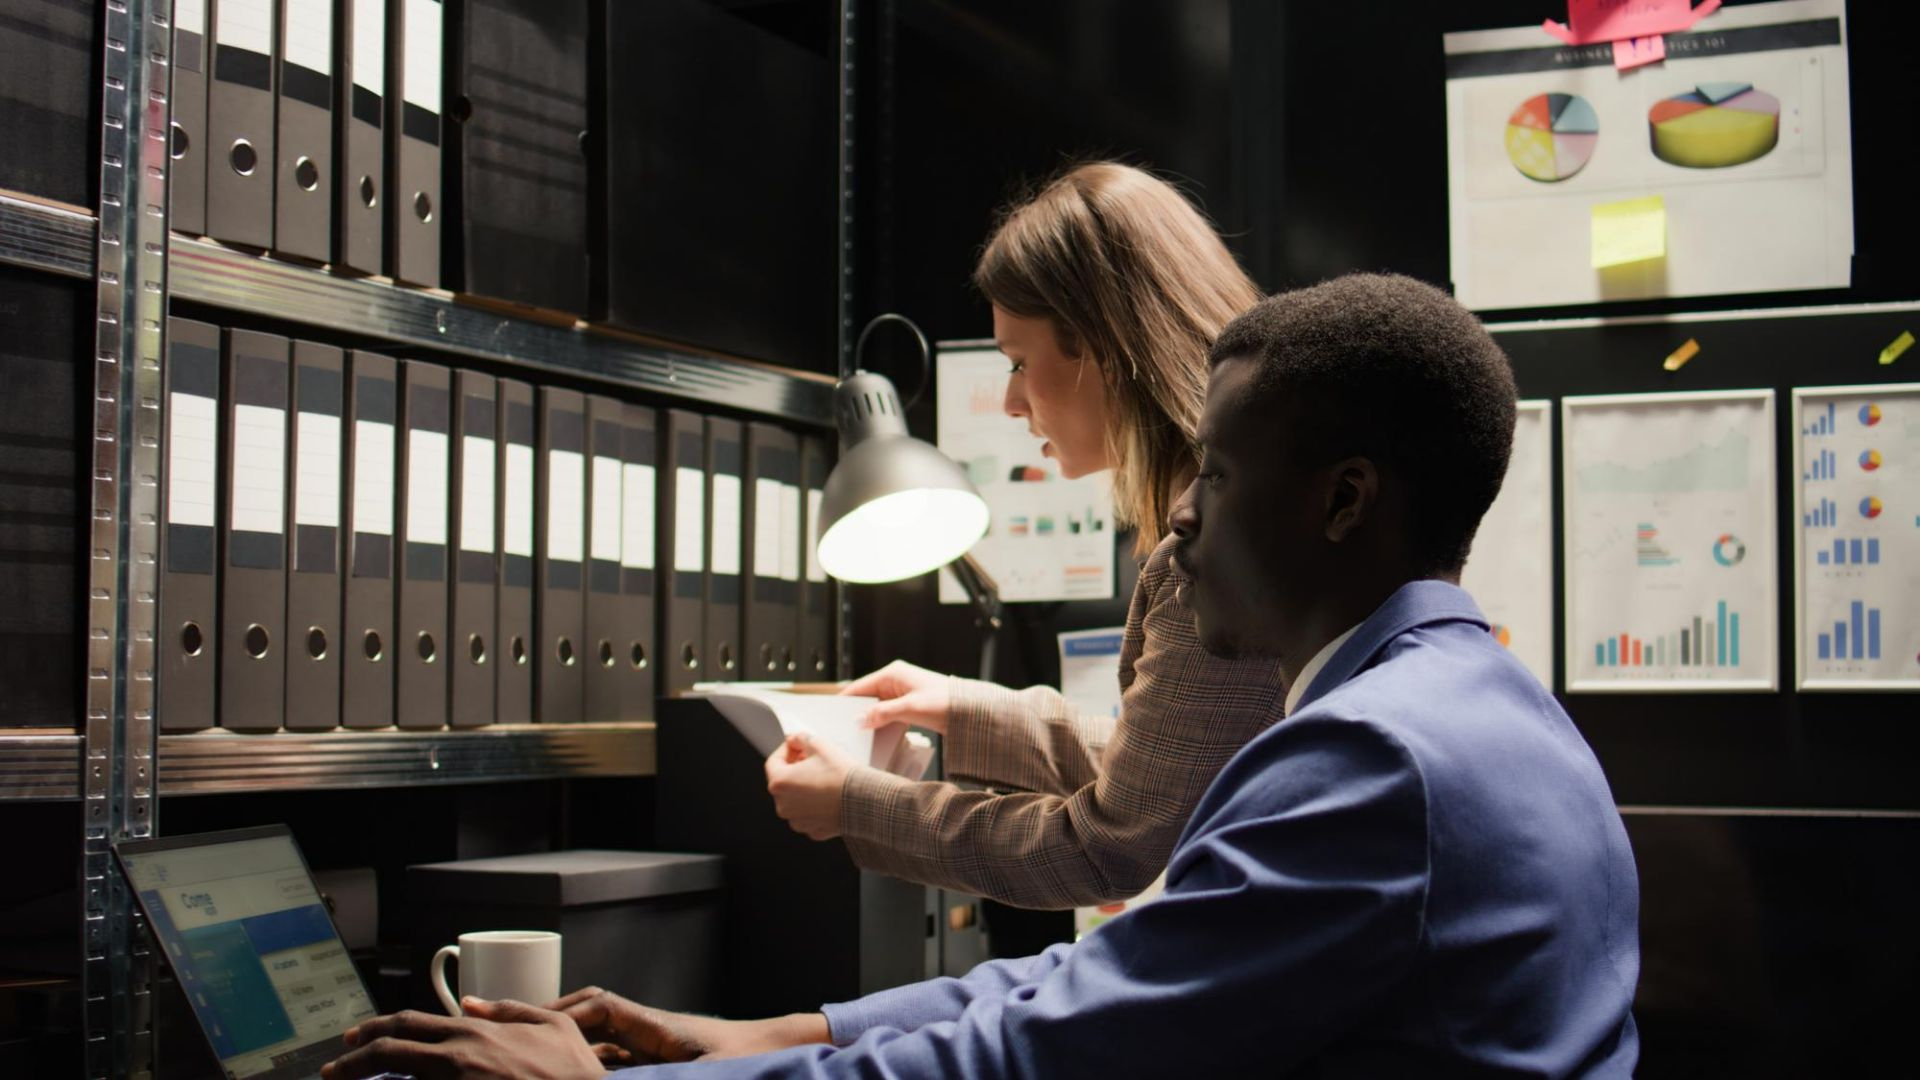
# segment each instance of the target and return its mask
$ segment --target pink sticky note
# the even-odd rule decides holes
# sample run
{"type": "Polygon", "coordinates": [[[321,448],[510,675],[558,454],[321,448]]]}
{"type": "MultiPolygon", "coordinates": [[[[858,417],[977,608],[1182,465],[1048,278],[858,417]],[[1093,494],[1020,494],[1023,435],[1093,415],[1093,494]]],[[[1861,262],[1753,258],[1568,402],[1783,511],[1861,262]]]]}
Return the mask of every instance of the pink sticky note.
{"type": "Polygon", "coordinates": [[[1612,44],[1615,67],[1622,71],[1663,60],[1666,55],[1664,37],[1660,35],[1615,40],[1612,44]]]}
{"type": "Polygon", "coordinates": [[[1546,19],[1542,28],[1569,45],[1579,45],[1664,34],[1687,30],[1699,19],[1718,9],[1721,0],[1704,0],[1696,7],[1690,6],[1690,0],[1568,0],[1568,23],[1564,25],[1546,19]]]}

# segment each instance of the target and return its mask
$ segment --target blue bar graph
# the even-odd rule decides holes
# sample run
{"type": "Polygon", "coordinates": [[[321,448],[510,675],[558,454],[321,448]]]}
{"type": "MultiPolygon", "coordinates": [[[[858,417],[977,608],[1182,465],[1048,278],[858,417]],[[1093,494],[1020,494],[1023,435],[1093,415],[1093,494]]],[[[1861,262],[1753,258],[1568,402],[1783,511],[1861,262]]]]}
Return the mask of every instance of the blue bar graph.
{"type": "Polygon", "coordinates": [[[1819,416],[1812,424],[1803,429],[1804,434],[1810,436],[1818,436],[1834,434],[1835,429],[1835,404],[1829,400],[1823,415],[1819,416]]]}
{"type": "Polygon", "coordinates": [[[1834,479],[1837,475],[1837,458],[1834,452],[1830,450],[1822,450],[1809,467],[1804,479],[1811,480],[1827,480],[1834,479]]]}
{"type": "Polygon", "coordinates": [[[1832,499],[1821,499],[1818,506],[1803,514],[1803,525],[1807,527],[1830,527],[1837,524],[1837,505],[1832,499]]]}
{"type": "Polygon", "coordinates": [[[1878,538],[1839,538],[1834,540],[1831,550],[1816,552],[1817,565],[1878,565],[1880,561],[1880,546],[1878,538]]]}
{"type": "Polygon", "coordinates": [[[1831,660],[1831,634],[1821,632],[1818,636],[1818,660],[1831,660]]]}
{"type": "Polygon", "coordinates": [[[1817,658],[1821,660],[1879,660],[1881,656],[1881,609],[1876,607],[1868,608],[1863,600],[1850,601],[1848,619],[1834,622],[1832,632],[1817,634],[1817,658]]]}

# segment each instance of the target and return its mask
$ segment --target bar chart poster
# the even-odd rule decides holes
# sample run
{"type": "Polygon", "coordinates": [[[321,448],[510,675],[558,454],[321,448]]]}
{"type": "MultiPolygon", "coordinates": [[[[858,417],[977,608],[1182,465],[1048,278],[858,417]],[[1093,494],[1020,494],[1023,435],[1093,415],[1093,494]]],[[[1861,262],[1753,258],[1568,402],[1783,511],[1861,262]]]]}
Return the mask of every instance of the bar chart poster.
{"type": "Polygon", "coordinates": [[[1894,385],[1802,388],[1793,391],[1795,439],[1796,641],[1798,684],[1802,690],[1920,690],[1920,383],[1894,385]]]}
{"type": "Polygon", "coordinates": [[[1510,462],[1501,490],[1482,520],[1460,582],[1488,617],[1492,633],[1547,687],[1553,687],[1552,444],[1552,416],[1551,401],[1520,401],[1510,462]]]}
{"type": "Polygon", "coordinates": [[[1565,648],[1569,691],[1764,691],[1778,688],[1778,638],[1774,400],[1772,390],[1566,398],[1563,402],[1563,541],[1565,561],[1565,648]]]}

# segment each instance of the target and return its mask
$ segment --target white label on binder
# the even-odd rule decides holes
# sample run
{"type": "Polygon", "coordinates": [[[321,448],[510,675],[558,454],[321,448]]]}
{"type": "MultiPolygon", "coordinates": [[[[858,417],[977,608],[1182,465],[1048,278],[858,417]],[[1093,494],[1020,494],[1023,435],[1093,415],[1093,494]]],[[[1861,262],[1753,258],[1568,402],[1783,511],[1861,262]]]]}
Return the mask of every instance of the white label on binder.
{"type": "Polygon", "coordinates": [[[176,524],[214,527],[217,507],[216,483],[218,462],[217,421],[218,404],[213,398],[177,392],[170,393],[167,521],[176,524]]]}
{"type": "Polygon", "coordinates": [[[737,475],[716,472],[713,476],[713,505],[711,571],[716,574],[739,575],[741,567],[742,518],[742,499],[741,478],[737,475]]]}
{"type": "Polygon", "coordinates": [[[592,462],[592,496],[591,555],[592,559],[618,563],[621,557],[621,537],[622,461],[617,458],[595,455],[592,462]]]}
{"type": "Polygon", "coordinates": [[[785,580],[797,582],[801,575],[801,539],[802,523],[800,511],[800,489],[797,485],[781,484],[780,545],[778,576],[785,580]]]}
{"type": "Polygon", "coordinates": [[[827,581],[827,575],[819,565],[818,552],[820,509],[823,496],[823,489],[808,489],[807,494],[807,542],[806,579],[811,582],[823,583],[827,581]]]}
{"type": "Polygon", "coordinates": [[[294,516],[295,524],[338,528],[340,515],[341,422],[338,416],[303,411],[296,413],[296,491],[294,516]]]}
{"type": "Polygon", "coordinates": [[[353,0],[353,61],[352,70],[353,82],[376,95],[384,95],[384,71],[386,51],[386,0],[353,0]]]}
{"type": "Polygon", "coordinates": [[[548,497],[547,556],[552,560],[577,563],[584,561],[584,455],[578,451],[550,450],[548,497]]]}
{"type": "Polygon", "coordinates": [[[623,513],[621,559],[622,567],[651,570],[655,565],[655,532],[656,526],[655,503],[655,470],[652,465],[627,463],[623,465],[623,513]]]}
{"type": "Polygon", "coordinates": [[[175,0],[174,11],[174,25],[176,29],[203,36],[206,28],[205,0],[175,0]]]}
{"type": "Polygon", "coordinates": [[[405,0],[405,20],[403,96],[405,101],[436,114],[441,113],[442,43],[441,3],[437,0],[405,0]]]}
{"type": "Polygon", "coordinates": [[[755,502],[756,518],[753,540],[753,567],[757,577],[774,578],[780,575],[782,485],[779,481],[765,478],[757,478],[755,484],[755,502]]]}
{"type": "Polygon", "coordinates": [[[266,56],[272,56],[272,0],[223,0],[216,7],[216,41],[218,45],[242,48],[266,56]]]}
{"type": "Polygon", "coordinates": [[[230,526],[234,531],[281,533],[285,530],[285,455],[286,413],[285,409],[241,404],[235,406],[230,526]]]}
{"type": "Polygon", "coordinates": [[[495,445],[493,439],[465,434],[462,438],[462,506],[459,545],[462,550],[491,554],[494,549],[495,505],[495,445]]]}
{"type": "Polygon", "coordinates": [[[284,57],[289,62],[324,75],[332,75],[333,3],[329,0],[285,0],[283,29],[284,57]]]}
{"type": "Polygon", "coordinates": [[[353,529],[355,533],[386,536],[393,536],[394,478],[394,426],[387,422],[356,420],[355,427],[353,502],[353,529]]]}
{"type": "Polygon", "coordinates": [[[676,470],[675,493],[674,571],[697,573],[705,568],[703,512],[705,477],[701,469],[681,467],[676,470]]]}
{"type": "Polygon", "coordinates": [[[534,467],[533,448],[527,444],[508,443],[506,447],[505,504],[503,549],[506,554],[531,558],[534,552],[534,467]]]}
{"type": "Polygon", "coordinates": [[[416,428],[409,430],[407,489],[407,542],[446,545],[448,532],[449,438],[446,433],[416,428]]]}

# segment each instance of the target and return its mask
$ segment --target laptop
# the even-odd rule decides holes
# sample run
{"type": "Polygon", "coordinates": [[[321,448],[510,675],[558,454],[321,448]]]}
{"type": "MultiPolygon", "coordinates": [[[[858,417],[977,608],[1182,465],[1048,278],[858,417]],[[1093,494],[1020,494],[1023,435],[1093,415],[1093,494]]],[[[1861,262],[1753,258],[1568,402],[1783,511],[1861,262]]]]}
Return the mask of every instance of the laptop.
{"type": "Polygon", "coordinates": [[[346,1051],[340,1035],[377,1012],[286,825],[117,843],[114,852],[225,1075],[234,1080],[312,1080],[322,1066],[346,1051]]]}

